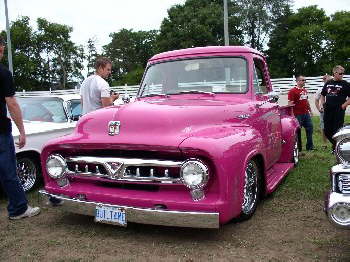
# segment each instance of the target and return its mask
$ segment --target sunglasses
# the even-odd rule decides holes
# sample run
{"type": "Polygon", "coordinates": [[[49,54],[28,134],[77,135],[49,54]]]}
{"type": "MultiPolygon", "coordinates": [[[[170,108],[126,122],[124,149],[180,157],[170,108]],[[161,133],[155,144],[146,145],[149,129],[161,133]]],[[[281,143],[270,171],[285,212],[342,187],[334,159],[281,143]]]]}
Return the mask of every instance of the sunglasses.
{"type": "Polygon", "coordinates": [[[305,79],[301,79],[297,81],[306,82],[306,80],[305,79]]]}
{"type": "Polygon", "coordinates": [[[341,73],[337,72],[338,75],[344,75],[344,72],[341,73]]]}

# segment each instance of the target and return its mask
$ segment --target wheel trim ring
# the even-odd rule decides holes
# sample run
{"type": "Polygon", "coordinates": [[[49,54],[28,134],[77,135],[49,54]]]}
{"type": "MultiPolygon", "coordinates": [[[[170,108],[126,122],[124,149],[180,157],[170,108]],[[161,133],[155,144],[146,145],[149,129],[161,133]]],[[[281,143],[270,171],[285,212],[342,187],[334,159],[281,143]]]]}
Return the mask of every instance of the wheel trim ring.
{"type": "Polygon", "coordinates": [[[256,168],[252,162],[249,162],[246,168],[245,173],[245,181],[243,198],[242,211],[245,214],[250,214],[252,211],[257,201],[258,181],[258,177],[256,168]]]}
{"type": "Polygon", "coordinates": [[[296,141],[294,145],[293,152],[293,156],[294,164],[297,164],[299,161],[299,154],[298,141],[296,141]]]}
{"type": "Polygon", "coordinates": [[[17,174],[20,180],[20,182],[25,192],[31,189],[34,185],[35,184],[37,175],[36,174],[36,168],[33,162],[29,160],[25,159],[21,160],[20,159],[17,163],[17,174]]]}

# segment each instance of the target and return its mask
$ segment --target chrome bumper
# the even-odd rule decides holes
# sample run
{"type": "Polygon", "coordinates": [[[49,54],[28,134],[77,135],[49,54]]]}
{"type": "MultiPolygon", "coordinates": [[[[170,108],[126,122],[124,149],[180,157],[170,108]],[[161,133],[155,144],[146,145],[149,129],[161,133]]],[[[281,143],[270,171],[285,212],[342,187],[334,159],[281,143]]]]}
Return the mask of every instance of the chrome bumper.
{"type": "Polygon", "coordinates": [[[117,206],[109,204],[94,202],[83,201],[49,193],[44,190],[40,190],[39,193],[41,203],[46,203],[49,197],[54,197],[63,200],[63,205],[59,207],[69,212],[85,215],[95,216],[96,208],[97,205],[102,205],[107,206],[124,208],[128,222],[132,222],[144,224],[185,227],[200,228],[219,228],[219,213],[198,212],[180,211],[174,211],[151,209],[122,206],[117,206]]]}

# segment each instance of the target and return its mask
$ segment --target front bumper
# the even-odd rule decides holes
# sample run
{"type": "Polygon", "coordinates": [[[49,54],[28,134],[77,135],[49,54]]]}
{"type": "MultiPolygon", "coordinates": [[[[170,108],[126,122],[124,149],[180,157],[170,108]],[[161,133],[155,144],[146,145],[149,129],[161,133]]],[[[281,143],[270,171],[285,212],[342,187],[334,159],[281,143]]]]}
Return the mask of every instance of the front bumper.
{"type": "Polygon", "coordinates": [[[49,193],[44,190],[40,190],[39,193],[40,199],[42,203],[46,203],[51,196],[64,201],[61,208],[69,212],[85,215],[95,216],[96,208],[97,205],[102,205],[107,206],[124,208],[128,222],[132,222],[144,224],[185,227],[200,228],[219,228],[219,213],[199,212],[175,211],[152,209],[140,208],[124,206],[118,206],[109,204],[79,200],[49,193]]]}
{"type": "Polygon", "coordinates": [[[325,203],[325,211],[330,221],[336,225],[337,226],[345,228],[350,229],[350,195],[347,195],[331,191],[326,194],[325,203]],[[335,215],[336,209],[338,209],[337,214],[338,215],[335,215]]]}

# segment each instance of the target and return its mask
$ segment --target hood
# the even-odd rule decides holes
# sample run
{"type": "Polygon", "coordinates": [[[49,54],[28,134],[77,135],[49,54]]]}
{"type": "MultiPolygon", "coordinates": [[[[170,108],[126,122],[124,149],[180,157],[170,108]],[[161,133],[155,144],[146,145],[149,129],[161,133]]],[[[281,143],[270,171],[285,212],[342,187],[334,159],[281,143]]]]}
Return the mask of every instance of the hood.
{"type": "Polygon", "coordinates": [[[208,129],[220,128],[224,125],[231,126],[238,126],[247,125],[238,116],[254,110],[254,106],[245,99],[237,99],[234,101],[191,99],[175,99],[169,98],[158,98],[146,99],[117,107],[111,107],[97,110],[86,115],[79,120],[75,133],[80,136],[80,143],[106,143],[106,141],[112,143],[125,144],[163,146],[177,146],[185,139],[191,136],[199,135],[202,133],[208,134],[208,129]],[[108,125],[110,121],[120,121],[120,131],[118,135],[112,136],[108,135],[108,125]]]}
{"type": "MultiPolygon", "coordinates": [[[[50,122],[32,121],[28,121],[24,120],[23,123],[24,123],[24,127],[27,137],[28,135],[37,134],[51,132],[51,131],[58,130],[66,129],[70,128],[70,129],[76,125],[76,122],[72,122],[56,123],[50,122]]],[[[12,122],[12,135],[15,137],[19,135],[19,131],[16,126],[14,122],[12,122]]]]}

